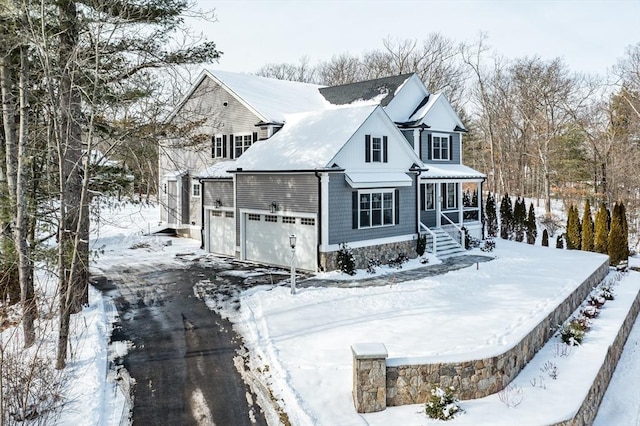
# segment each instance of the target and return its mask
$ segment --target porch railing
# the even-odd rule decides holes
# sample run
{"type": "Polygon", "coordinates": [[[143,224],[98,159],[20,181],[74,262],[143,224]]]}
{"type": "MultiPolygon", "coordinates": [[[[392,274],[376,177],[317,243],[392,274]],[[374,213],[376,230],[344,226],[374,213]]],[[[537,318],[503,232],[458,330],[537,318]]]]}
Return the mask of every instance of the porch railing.
{"type": "Polygon", "coordinates": [[[426,252],[429,252],[435,255],[437,252],[437,241],[436,234],[430,229],[421,222],[419,223],[420,227],[420,235],[425,234],[429,234],[431,240],[431,244],[429,244],[429,238],[427,238],[427,245],[425,249],[426,252]],[[429,245],[431,245],[431,250],[429,250],[429,245]]]}
{"type": "Polygon", "coordinates": [[[443,226],[442,229],[450,235],[454,241],[458,242],[461,246],[461,247],[465,248],[465,231],[452,221],[449,217],[442,213],[441,212],[441,217],[445,219],[448,224],[447,226],[443,226]]]}

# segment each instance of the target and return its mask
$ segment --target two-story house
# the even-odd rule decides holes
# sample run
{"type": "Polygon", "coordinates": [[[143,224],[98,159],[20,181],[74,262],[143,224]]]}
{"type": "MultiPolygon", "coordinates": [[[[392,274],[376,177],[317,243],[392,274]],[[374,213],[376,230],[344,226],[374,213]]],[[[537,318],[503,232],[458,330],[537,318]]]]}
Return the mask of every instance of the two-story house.
{"type": "Polygon", "coordinates": [[[178,127],[189,123],[207,143],[186,144],[180,139],[163,141],[160,153],[160,169],[162,193],[162,222],[184,235],[201,239],[207,251],[253,261],[282,266],[289,265],[288,236],[297,235],[296,262],[299,268],[313,271],[334,269],[339,244],[346,243],[352,248],[359,266],[365,266],[367,258],[375,257],[385,261],[401,252],[414,256],[418,235],[427,235],[430,249],[440,255],[450,254],[453,241],[461,242],[461,228],[477,238],[481,236],[481,186],[484,175],[462,164],[462,138],[465,128],[444,96],[430,94],[415,73],[332,87],[325,87],[240,74],[205,71],[169,119],[178,127]]]}

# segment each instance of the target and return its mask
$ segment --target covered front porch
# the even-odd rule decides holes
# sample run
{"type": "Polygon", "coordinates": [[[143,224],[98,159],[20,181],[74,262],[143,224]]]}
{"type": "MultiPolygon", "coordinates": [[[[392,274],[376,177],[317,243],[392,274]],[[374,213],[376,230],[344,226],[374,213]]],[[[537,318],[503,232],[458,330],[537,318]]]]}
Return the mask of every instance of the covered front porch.
{"type": "Polygon", "coordinates": [[[478,178],[474,179],[439,179],[421,178],[419,188],[419,233],[428,235],[428,251],[439,252],[434,246],[437,235],[444,232],[460,246],[464,248],[465,235],[478,239],[482,239],[482,185],[483,179],[478,178]]]}

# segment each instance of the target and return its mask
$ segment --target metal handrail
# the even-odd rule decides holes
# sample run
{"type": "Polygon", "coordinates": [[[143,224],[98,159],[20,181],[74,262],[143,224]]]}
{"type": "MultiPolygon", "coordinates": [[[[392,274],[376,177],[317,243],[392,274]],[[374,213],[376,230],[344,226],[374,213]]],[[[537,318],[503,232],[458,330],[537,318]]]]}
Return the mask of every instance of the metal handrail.
{"type": "Polygon", "coordinates": [[[433,252],[434,256],[437,252],[437,241],[436,234],[430,229],[421,222],[419,224],[421,229],[425,231],[431,235],[433,243],[432,242],[433,248],[432,254],[433,252]]]}

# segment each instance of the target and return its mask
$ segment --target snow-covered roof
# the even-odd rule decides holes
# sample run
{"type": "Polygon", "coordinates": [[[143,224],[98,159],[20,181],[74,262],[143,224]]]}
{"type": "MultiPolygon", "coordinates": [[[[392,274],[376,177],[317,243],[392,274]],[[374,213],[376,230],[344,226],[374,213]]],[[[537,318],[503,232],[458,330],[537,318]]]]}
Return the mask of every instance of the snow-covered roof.
{"type": "Polygon", "coordinates": [[[483,179],[487,176],[467,166],[459,164],[426,164],[427,171],[422,173],[420,177],[425,179],[438,178],[470,178],[483,179]]]}
{"type": "Polygon", "coordinates": [[[246,74],[221,71],[210,71],[207,72],[252,108],[267,122],[283,122],[287,114],[306,112],[323,109],[329,105],[318,90],[324,86],[298,82],[281,80],[246,74]]]}
{"type": "Polygon", "coordinates": [[[378,106],[374,105],[334,108],[314,112],[290,115],[286,117],[286,123],[283,128],[268,140],[256,142],[236,161],[236,166],[245,170],[312,170],[331,167],[330,162],[340,150],[378,106]]]}
{"type": "Polygon", "coordinates": [[[199,178],[232,178],[232,175],[226,172],[231,169],[235,169],[236,165],[236,160],[232,160],[230,161],[222,161],[215,164],[199,172],[196,177],[199,178]]]}
{"type": "MultiPolygon", "coordinates": [[[[430,96],[425,104],[417,109],[411,116],[408,121],[420,122],[428,125],[432,127],[434,123],[429,122],[428,115],[439,107],[442,114],[447,114],[443,116],[449,118],[445,120],[454,123],[451,129],[437,129],[440,130],[447,130],[452,131],[457,127],[464,129],[464,126],[457,114],[453,109],[447,99],[441,92],[430,96]]],[[[440,115],[435,119],[439,122],[442,122],[442,115],[440,115]]]]}

